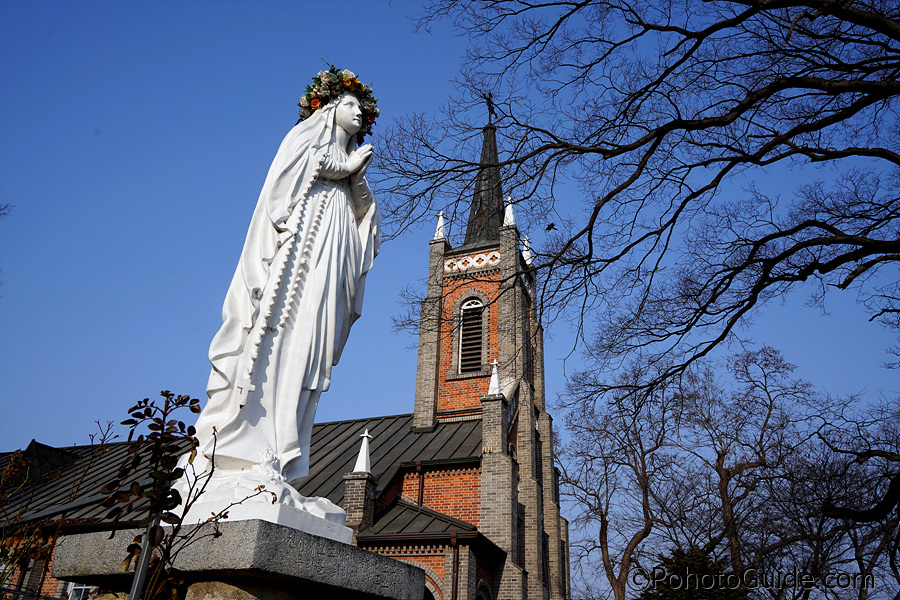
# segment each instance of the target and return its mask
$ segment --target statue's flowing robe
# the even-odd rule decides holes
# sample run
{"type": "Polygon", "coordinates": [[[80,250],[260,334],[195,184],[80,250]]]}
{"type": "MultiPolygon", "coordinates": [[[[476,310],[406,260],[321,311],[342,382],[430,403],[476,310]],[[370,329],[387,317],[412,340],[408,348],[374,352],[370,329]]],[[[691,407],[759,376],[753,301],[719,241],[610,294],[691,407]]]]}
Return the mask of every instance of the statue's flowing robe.
{"type": "Polygon", "coordinates": [[[379,245],[379,215],[365,178],[346,177],[346,153],[335,145],[334,107],[328,105],[292,129],[283,141],[269,171],[250,224],[241,257],[223,306],[223,324],[210,345],[209,356],[212,368],[207,388],[209,400],[195,426],[203,454],[214,458],[216,469],[247,469],[260,462],[260,453],[270,449],[280,462],[282,476],[289,481],[308,474],[310,436],[319,395],[329,387],[332,366],[337,363],[353,322],[360,316],[366,274],[371,267],[379,245]]]}

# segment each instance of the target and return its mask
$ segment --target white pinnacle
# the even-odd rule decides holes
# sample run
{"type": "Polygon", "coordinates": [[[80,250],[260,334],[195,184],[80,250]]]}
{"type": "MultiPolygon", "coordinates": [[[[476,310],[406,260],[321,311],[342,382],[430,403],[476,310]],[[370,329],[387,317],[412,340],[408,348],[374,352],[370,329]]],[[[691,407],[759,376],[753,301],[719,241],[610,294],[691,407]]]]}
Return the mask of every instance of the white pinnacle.
{"type": "Polygon", "coordinates": [[[445,231],[444,216],[442,210],[438,214],[437,224],[433,240],[442,240],[446,239],[445,231]]]}
{"type": "Polygon", "coordinates": [[[497,368],[498,362],[495,360],[491,363],[492,367],[492,372],[489,386],[488,395],[497,395],[502,394],[499,379],[498,370],[497,368]]]}
{"type": "Polygon", "coordinates": [[[506,200],[506,205],[503,223],[503,227],[510,226],[515,226],[515,221],[511,195],[506,200]]]}
{"type": "Polygon", "coordinates": [[[364,472],[369,473],[371,470],[369,452],[369,440],[372,436],[368,432],[367,428],[364,433],[359,437],[363,438],[357,460],[353,472],[364,472]]]}
{"type": "Polygon", "coordinates": [[[531,267],[533,263],[530,243],[530,239],[528,236],[524,236],[523,245],[522,255],[526,264],[531,267]]]}

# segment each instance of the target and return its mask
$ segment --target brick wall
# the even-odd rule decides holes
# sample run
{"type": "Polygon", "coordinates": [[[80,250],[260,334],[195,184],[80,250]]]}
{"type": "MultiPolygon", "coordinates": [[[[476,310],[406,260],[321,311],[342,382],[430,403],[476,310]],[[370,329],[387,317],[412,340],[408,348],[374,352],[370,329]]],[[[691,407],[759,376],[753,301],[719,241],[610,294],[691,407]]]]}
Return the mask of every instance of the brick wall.
{"type": "MultiPolygon", "coordinates": [[[[480,519],[480,507],[481,485],[480,470],[476,467],[442,470],[428,470],[424,472],[425,479],[423,495],[423,504],[431,509],[478,526],[480,519]]],[[[414,499],[418,499],[419,489],[419,476],[415,471],[404,474],[402,493],[414,499]]]]}
{"type": "Polygon", "coordinates": [[[56,596],[63,597],[68,587],[68,583],[56,579],[50,575],[50,571],[51,565],[48,564],[47,571],[41,584],[39,594],[46,596],[56,596]]]}
{"type": "MultiPolygon", "coordinates": [[[[48,563],[43,560],[34,561],[27,572],[22,585],[22,591],[26,591],[49,597],[64,597],[69,584],[51,576],[52,557],[48,563]]],[[[14,587],[20,576],[18,569],[15,569],[5,584],[9,587],[14,587]]]]}
{"type": "Polygon", "coordinates": [[[442,580],[446,580],[444,571],[445,563],[445,555],[434,555],[432,556],[418,556],[414,557],[404,556],[395,556],[394,558],[405,560],[414,564],[417,563],[427,567],[434,571],[441,580],[437,581],[432,580],[433,585],[440,591],[442,580]]]}
{"type": "Polygon", "coordinates": [[[488,393],[490,379],[488,375],[476,378],[471,378],[453,381],[442,381],[439,386],[438,401],[438,412],[449,411],[456,411],[464,409],[471,409],[475,412],[481,409],[480,397],[488,393]]]}
{"type": "Polygon", "coordinates": [[[488,338],[486,355],[482,358],[486,368],[494,360],[498,358],[498,307],[496,301],[500,272],[495,270],[475,274],[469,277],[452,277],[444,280],[444,287],[442,329],[439,341],[437,407],[438,412],[459,410],[470,408],[480,410],[480,397],[486,394],[489,388],[490,376],[489,370],[480,376],[470,377],[462,379],[447,379],[448,373],[452,378],[455,374],[454,359],[458,353],[458,332],[453,330],[459,326],[454,313],[461,301],[477,293],[485,300],[485,307],[488,317],[486,324],[488,338]]]}
{"type": "Polygon", "coordinates": [[[375,508],[375,491],[376,479],[372,474],[363,472],[344,473],[344,490],[342,506],[346,513],[346,526],[351,528],[354,532],[354,545],[356,534],[367,529],[373,524],[375,508]]]}
{"type": "Polygon", "coordinates": [[[447,559],[446,553],[435,554],[431,555],[409,554],[397,554],[386,548],[381,548],[373,551],[377,553],[418,566],[423,567],[426,578],[437,592],[436,596],[436,600],[443,600],[444,596],[442,592],[444,583],[446,581],[445,572],[445,567],[447,559]],[[439,580],[432,576],[432,571],[439,580]]]}

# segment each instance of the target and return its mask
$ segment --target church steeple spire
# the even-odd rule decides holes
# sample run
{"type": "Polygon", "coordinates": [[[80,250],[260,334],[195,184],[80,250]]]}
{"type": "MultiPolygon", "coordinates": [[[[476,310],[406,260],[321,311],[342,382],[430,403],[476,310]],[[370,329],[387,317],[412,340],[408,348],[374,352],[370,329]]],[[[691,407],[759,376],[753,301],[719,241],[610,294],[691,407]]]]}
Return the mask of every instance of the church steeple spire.
{"type": "Polygon", "coordinates": [[[500,228],[503,222],[503,200],[496,136],[496,129],[491,121],[483,130],[483,143],[480,161],[480,167],[476,177],[474,193],[464,242],[465,246],[475,246],[498,242],[500,238],[500,228]]]}

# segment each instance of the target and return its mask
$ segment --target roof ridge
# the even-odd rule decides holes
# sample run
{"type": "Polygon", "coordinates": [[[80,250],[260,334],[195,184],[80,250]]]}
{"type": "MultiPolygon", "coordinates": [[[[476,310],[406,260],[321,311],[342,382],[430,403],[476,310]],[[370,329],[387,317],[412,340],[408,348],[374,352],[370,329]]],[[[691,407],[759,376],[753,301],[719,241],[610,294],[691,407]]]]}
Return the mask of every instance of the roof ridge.
{"type": "Polygon", "coordinates": [[[362,417],[354,419],[347,419],[332,421],[318,422],[314,423],[314,427],[334,424],[354,422],[360,422],[379,419],[388,419],[406,417],[412,417],[414,413],[400,413],[402,414],[373,416],[367,417],[362,417]]]}

